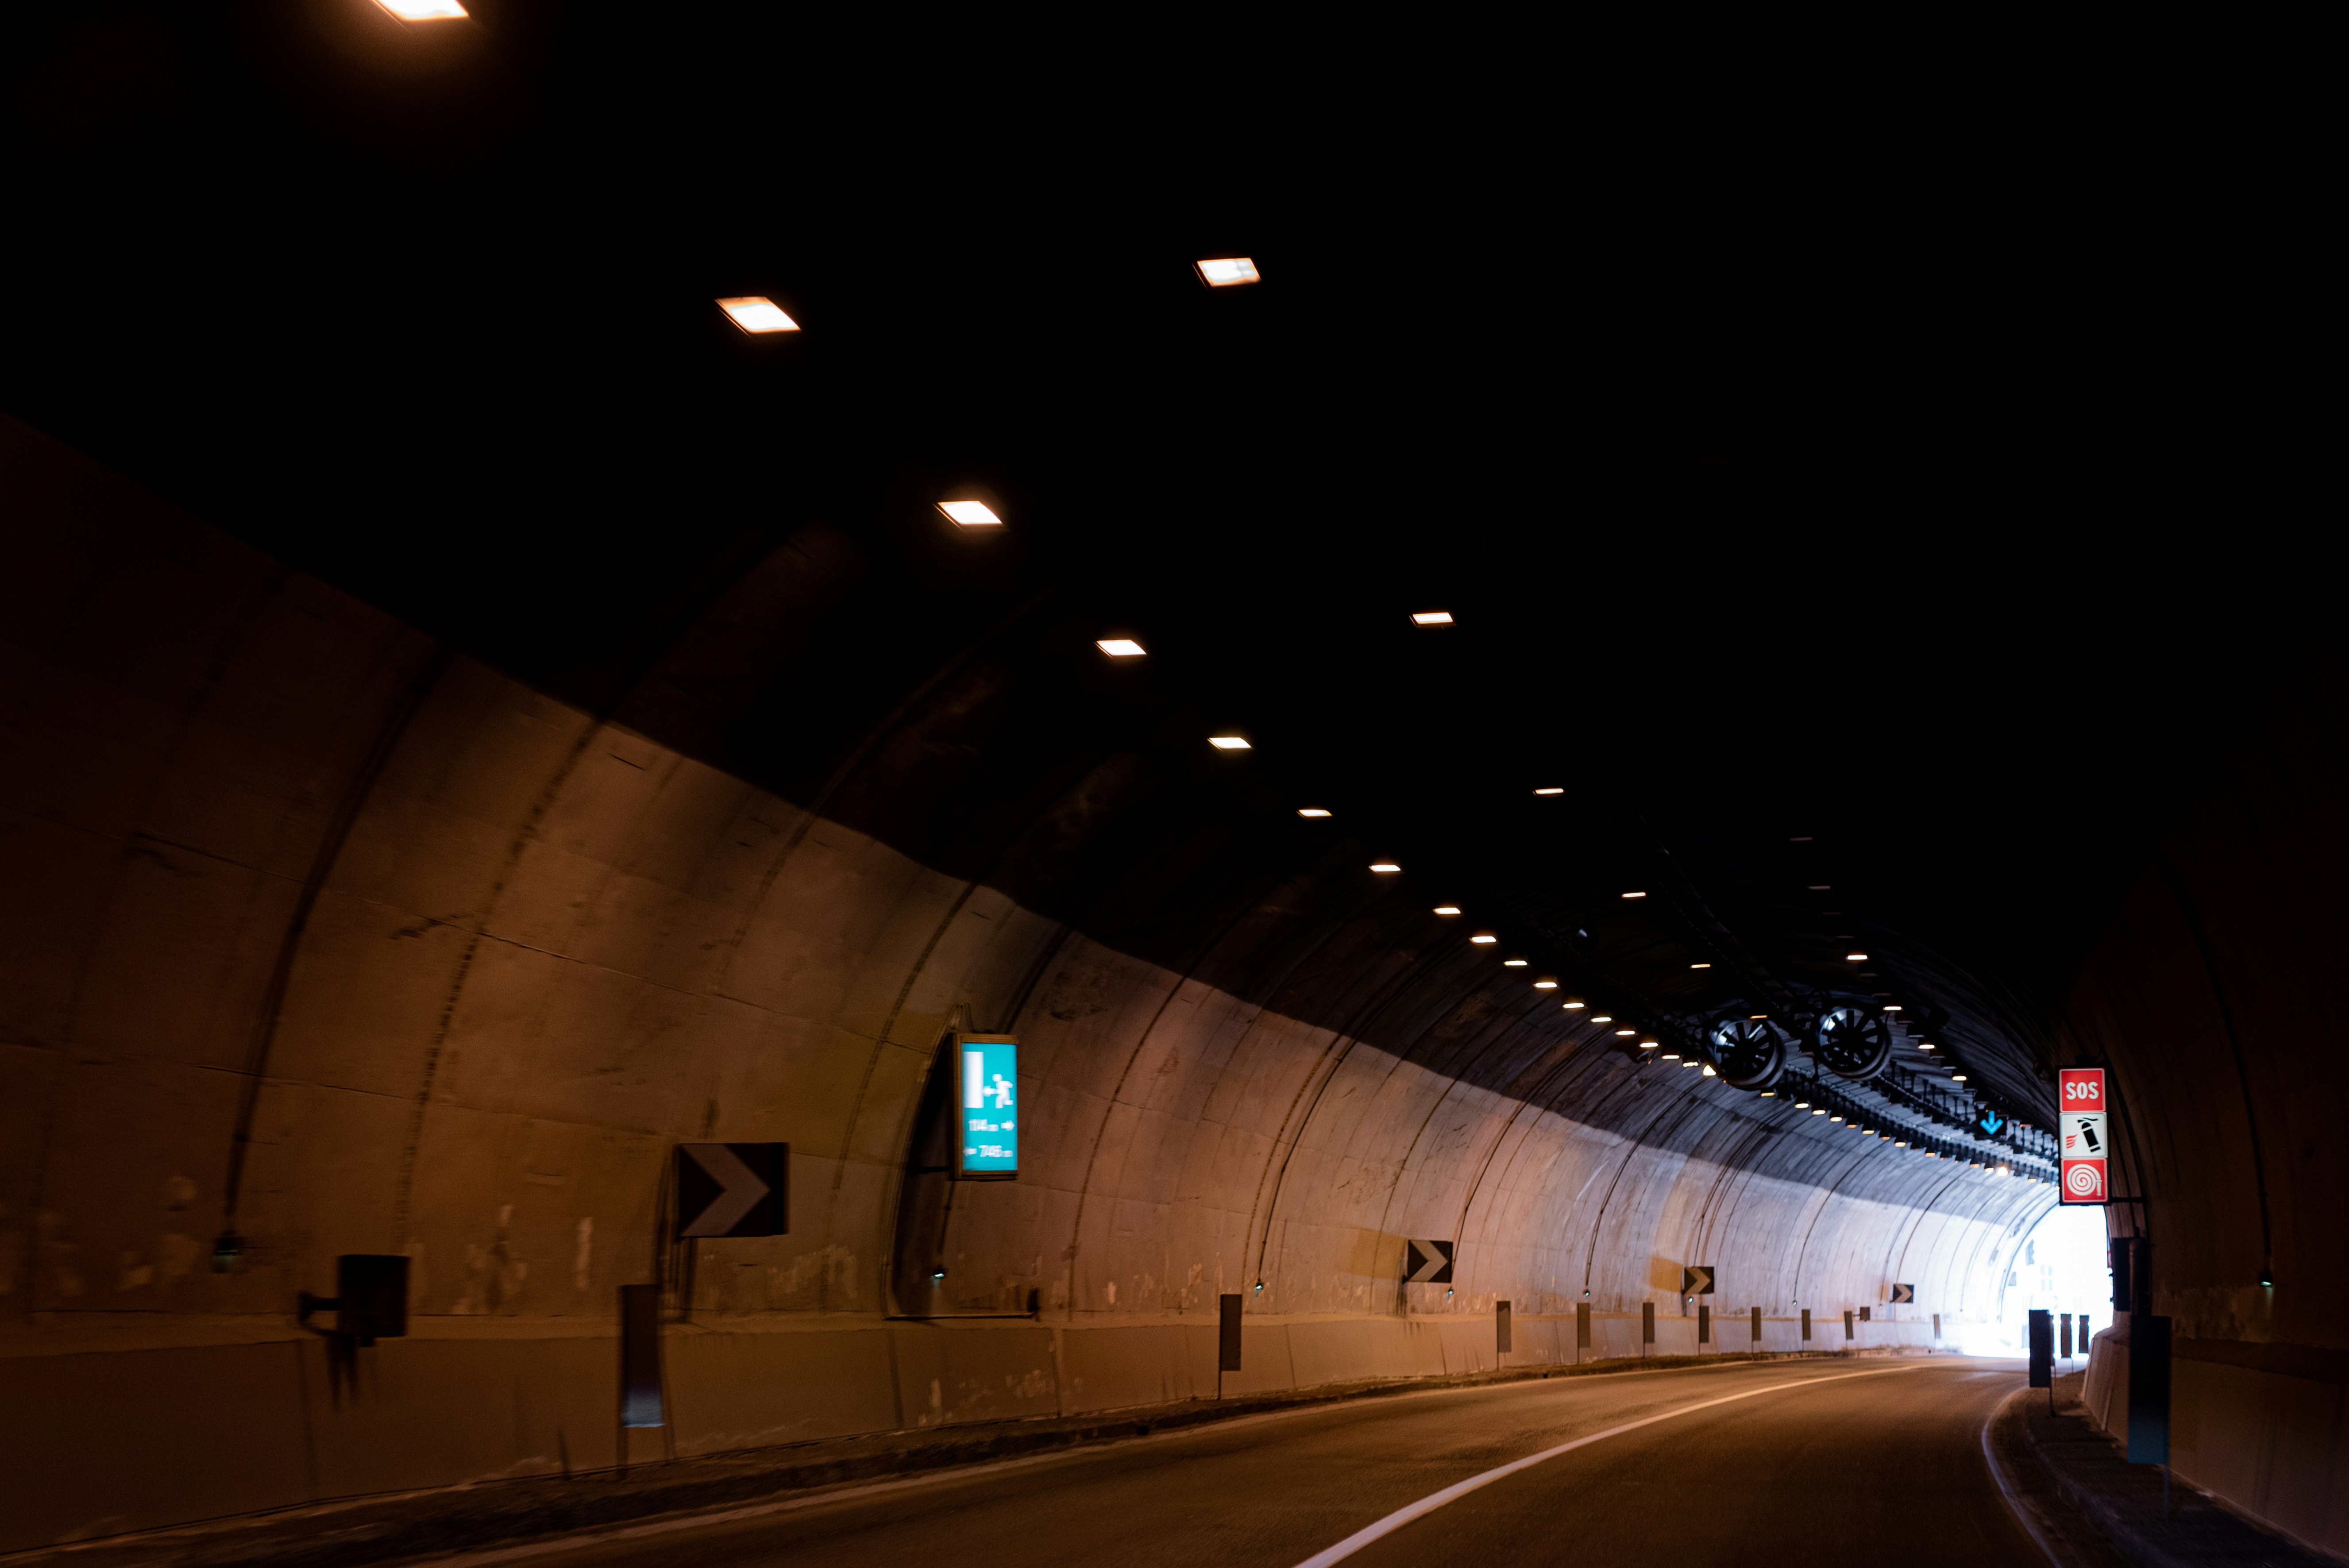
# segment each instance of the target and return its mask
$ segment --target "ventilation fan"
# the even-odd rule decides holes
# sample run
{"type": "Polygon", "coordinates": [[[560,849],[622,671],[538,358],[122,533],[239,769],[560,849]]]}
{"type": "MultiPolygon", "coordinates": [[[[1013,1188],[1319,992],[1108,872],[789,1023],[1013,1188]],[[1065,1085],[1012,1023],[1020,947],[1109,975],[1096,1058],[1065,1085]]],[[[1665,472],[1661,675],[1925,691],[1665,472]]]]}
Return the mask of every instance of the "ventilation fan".
{"type": "Polygon", "coordinates": [[[1820,1064],[1846,1079],[1863,1080],[1877,1078],[1889,1063],[1893,1040],[1881,1014],[1849,1006],[1837,1006],[1825,1013],[1818,1021],[1814,1037],[1813,1053],[1820,1064]]]}
{"type": "Polygon", "coordinates": [[[1785,1068],[1785,1050],[1778,1033],[1765,1021],[1733,1016],[1722,1019],[1711,1028],[1708,1037],[1719,1078],[1734,1088],[1750,1089],[1767,1088],[1776,1082],[1785,1068]]]}

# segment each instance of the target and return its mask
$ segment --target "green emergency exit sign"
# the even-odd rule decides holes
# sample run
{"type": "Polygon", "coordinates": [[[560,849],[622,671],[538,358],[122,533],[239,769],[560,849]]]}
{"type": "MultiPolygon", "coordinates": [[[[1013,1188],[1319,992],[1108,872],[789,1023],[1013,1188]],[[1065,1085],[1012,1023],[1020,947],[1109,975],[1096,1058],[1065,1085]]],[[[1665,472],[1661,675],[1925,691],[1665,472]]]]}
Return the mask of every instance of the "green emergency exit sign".
{"type": "Polygon", "coordinates": [[[1017,1043],[1014,1037],[957,1036],[957,1084],[960,1136],[957,1145],[956,1175],[966,1178],[1015,1178],[1019,1168],[1017,1043]]]}

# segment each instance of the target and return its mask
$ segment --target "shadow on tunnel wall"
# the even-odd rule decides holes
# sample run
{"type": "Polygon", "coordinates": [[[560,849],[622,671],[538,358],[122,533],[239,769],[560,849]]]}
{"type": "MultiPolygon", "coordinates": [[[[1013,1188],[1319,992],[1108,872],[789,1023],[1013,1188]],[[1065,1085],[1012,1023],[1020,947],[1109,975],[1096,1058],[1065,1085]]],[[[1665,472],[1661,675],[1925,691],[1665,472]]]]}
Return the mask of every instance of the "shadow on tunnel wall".
{"type": "MultiPolygon", "coordinates": [[[[1696,1347],[1681,1265],[1716,1267],[1723,1322],[1762,1308],[1769,1348],[1794,1349],[1800,1314],[1873,1306],[1868,1345],[1929,1346],[1933,1316],[1986,1316],[2013,1247],[2054,1193],[1857,1139],[1691,1074],[1655,1069],[1467,953],[1407,891],[1364,874],[1361,847],[1301,829],[1268,770],[1205,752],[1201,716],[1090,655],[1089,627],[1049,595],[1022,604],[872,713],[843,714],[829,675],[874,631],[841,609],[864,565],[821,529],[804,531],[703,605],[594,711],[522,684],[185,517],[20,425],[5,425],[8,779],[0,1323],[32,1408],[0,1462],[44,1481],[6,1545],[327,1496],[613,1463],[617,1289],[661,1277],[660,1174],[680,1140],[789,1141],[792,1233],[694,1246],[665,1351],[679,1450],[1189,1398],[1213,1384],[1216,1297],[1247,1294],[1249,1388],[1490,1366],[1494,1304],[1514,1304],[1518,1358],[1575,1358],[1571,1315],[1593,1307],[1602,1350],[1637,1355],[1643,1306],[1667,1348],[1696,1347]],[[957,1021],[1021,1037],[1021,1179],[957,1191],[928,1239],[926,1199],[905,1186],[940,1037],[957,1021]],[[347,1252],[408,1254],[414,1329],[363,1368],[360,1398],[336,1403],[289,1310],[347,1252]],[[1457,1242],[1453,1286],[1402,1284],[1405,1240],[1457,1242]],[[899,1274],[918,1253],[946,1274],[913,1300],[899,1274]]],[[[2107,1039],[2158,1193],[2199,1180],[2229,1144],[2168,1141],[2161,1093],[2130,1076],[2135,1025],[2107,1039]]],[[[2228,860],[2171,855],[2223,948],[2228,860]]],[[[2127,913],[2082,984],[2085,999],[2136,951],[2127,913]]],[[[2213,1324],[2251,1322],[2213,1255],[2213,1324]]],[[[2240,1057],[2270,1052],[2245,975],[2240,1057]]]]}

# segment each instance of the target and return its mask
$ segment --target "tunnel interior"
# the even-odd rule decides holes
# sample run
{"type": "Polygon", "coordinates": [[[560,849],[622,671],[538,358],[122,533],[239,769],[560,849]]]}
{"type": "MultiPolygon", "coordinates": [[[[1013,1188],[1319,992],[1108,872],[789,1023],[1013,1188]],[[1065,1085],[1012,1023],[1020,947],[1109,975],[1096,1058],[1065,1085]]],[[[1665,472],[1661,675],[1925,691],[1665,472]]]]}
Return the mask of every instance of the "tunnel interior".
{"type": "MultiPolygon", "coordinates": [[[[623,1287],[657,1287],[667,1453],[1145,1406],[1216,1391],[1221,1301],[1241,1298],[1244,1390],[1489,1369],[1505,1306],[1514,1366],[1647,1355],[1977,1349],[2035,1289],[2024,1249],[2058,1202],[2056,1072],[2099,1065],[2117,1085],[2110,1234],[2149,1244],[2145,1303],[2227,1377],[2342,1383],[2333,1200],[2349,1186],[2328,993],[2342,923],[2344,677],[2337,606],[2279,554],[2146,543],[2142,521],[2274,514],[2220,422],[2197,463],[2140,431],[2125,461],[2082,466],[2015,406],[1949,394],[1923,442],[1886,422],[1858,331],[1799,372],[1634,253],[1578,260],[1574,292],[1613,307],[1547,315],[1545,222],[1488,198],[1523,170],[1409,165],[1397,201],[1450,236],[1447,281],[1399,288],[1364,177],[1336,172],[1300,210],[1278,169],[1215,181],[1141,146],[1031,174],[978,223],[1021,242],[937,246],[939,214],[1021,131],[925,167],[895,201],[824,175],[781,208],[726,200],[768,149],[823,118],[682,48],[525,13],[429,45],[371,17],[281,30],[129,7],[105,26],[57,21],[31,57],[22,191],[47,228],[22,254],[0,366],[7,898],[0,903],[0,1329],[26,1408],[0,1464],[35,1480],[0,1550],[345,1496],[607,1466],[655,1451],[616,1422],[623,1287]],[[680,1144],[789,1145],[784,1234],[679,1235],[680,1144]],[[405,1258],[407,1328],[345,1362],[295,1312],[352,1254],[405,1258]],[[961,1039],[1016,1039],[1017,1176],[957,1179],[961,1039]],[[180,309],[123,316],[155,232],[187,253],[180,309]],[[785,343],[739,332],[710,302],[763,291],[802,320],[785,343]],[[1204,288],[1196,258],[1253,254],[1260,284],[1204,288]],[[1666,367],[1693,356],[1723,393],[1692,399],[1666,367]],[[1414,1284],[1413,1242],[1448,1248],[1449,1277],[1414,1284]],[[983,496],[1002,523],[964,529],[939,511],[983,496]],[[123,85],[124,36],[169,91],[123,85]],[[653,79],[668,118],[608,89],[653,79]]],[[[1948,320],[1907,342],[1965,387],[2000,350],[1948,320]]],[[[2349,1466],[2313,1417],[2278,1449],[2349,1466]]],[[[2315,1540],[2297,1501],[2246,1503],[2315,1540]]]]}

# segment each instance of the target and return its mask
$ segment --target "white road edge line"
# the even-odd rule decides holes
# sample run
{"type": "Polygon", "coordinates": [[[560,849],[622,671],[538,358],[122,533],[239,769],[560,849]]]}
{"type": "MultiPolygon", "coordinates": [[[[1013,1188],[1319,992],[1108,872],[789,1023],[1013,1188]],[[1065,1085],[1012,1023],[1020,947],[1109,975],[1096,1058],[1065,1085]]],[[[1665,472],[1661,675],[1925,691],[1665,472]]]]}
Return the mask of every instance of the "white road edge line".
{"type": "Polygon", "coordinates": [[[1442,1490],[1393,1512],[1298,1564],[1296,1568],[1328,1568],[1408,1523],[1489,1484],[1562,1455],[1615,1436],[1709,1408],[1779,1391],[1822,1387],[1838,1381],[1923,1369],[1920,1366],[1908,1366],[1792,1381],[1706,1400],[1600,1430],[1497,1467],[1442,1490]]]}

